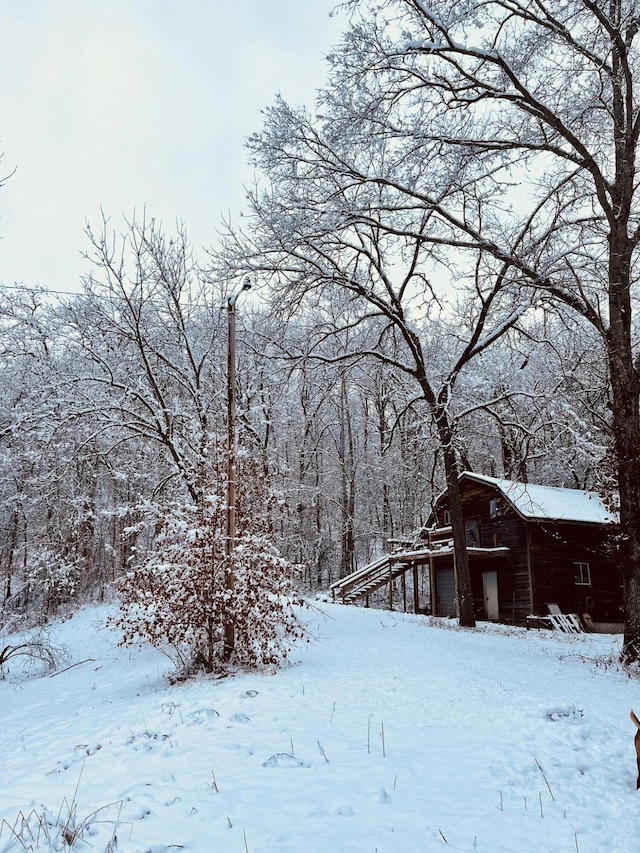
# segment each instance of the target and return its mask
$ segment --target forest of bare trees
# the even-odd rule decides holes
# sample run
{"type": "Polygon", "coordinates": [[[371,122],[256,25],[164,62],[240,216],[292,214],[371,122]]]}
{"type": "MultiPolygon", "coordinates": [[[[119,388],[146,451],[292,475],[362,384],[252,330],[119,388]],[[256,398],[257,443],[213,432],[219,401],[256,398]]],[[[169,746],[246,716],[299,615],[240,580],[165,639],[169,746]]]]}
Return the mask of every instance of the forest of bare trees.
{"type": "MultiPolygon", "coordinates": [[[[197,505],[220,473],[216,456],[226,448],[226,336],[225,291],[193,260],[185,232],[165,234],[152,222],[87,235],[93,268],[78,296],[55,298],[27,288],[5,289],[2,300],[2,549],[0,566],[4,620],[29,610],[47,618],[64,602],[109,593],[116,581],[153,546],[155,530],[145,520],[182,499],[197,505]]],[[[270,529],[280,549],[295,566],[295,580],[306,589],[319,590],[389,547],[388,540],[411,537],[428,518],[431,502],[445,484],[444,462],[430,410],[401,365],[351,355],[381,346],[385,329],[379,321],[371,327],[328,319],[320,305],[287,319],[259,294],[247,296],[238,311],[238,447],[274,497],[270,529]]],[[[512,330],[461,375],[447,413],[455,428],[455,450],[464,468],[558,485],[593,486],[610,442],[608,388],[601,361],[586,329],[568,319],[542,314],[512,330]]],[[[421,331],[428,369],[443,384],[451,369],[451,352],[460,336],[425,317],[421,331]]]]}

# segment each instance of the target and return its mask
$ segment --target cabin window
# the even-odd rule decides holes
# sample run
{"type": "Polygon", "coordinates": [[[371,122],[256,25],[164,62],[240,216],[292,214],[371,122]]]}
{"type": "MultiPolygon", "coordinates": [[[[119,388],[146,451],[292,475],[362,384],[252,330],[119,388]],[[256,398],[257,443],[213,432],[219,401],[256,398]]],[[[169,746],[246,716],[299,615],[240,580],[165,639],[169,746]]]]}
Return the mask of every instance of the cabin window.
{"type": "Polygon", "coordinates": [[[489,514],[491,518],[495,518],[498,514],[498,501],[495,497],[489,500],[489,514]]]}
{"type": "Polygon", "coordinates": [[[587,586],[591,586],[590,566],[588,562],[573,562],[574,571],[575,585],[587,586]]]}
{"type": "Polygon", "coordinates": [[[466,545],[469,547],[480,547],[480,525],[478,519],[472,519],[465,522],[466,545]]]}
{"type": "Polygon", "coordinates": [[[445,526],[450,526],[451,524],[451,513],[448,509],[443,512],[443,522],[445,526]]]}

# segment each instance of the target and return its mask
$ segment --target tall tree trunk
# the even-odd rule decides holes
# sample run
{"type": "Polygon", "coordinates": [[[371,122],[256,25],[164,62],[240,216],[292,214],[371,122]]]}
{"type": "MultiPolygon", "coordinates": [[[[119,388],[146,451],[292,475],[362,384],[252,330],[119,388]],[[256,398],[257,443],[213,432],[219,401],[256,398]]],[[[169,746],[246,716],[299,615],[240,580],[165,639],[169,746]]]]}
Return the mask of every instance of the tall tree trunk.
{"type": "Polygon", "coordinates": [[[506,479],[510,479],[525,483],[528,482],[527,466],[526,459],[521,451],[520,445],[516,431],[506,426],[500,422],[498,427],[499,431],[501,445],[504,475],[506,479]]]}
{"type": "Polygon", "coordinates": [[[8,539],[6,579],[4,594],[4,601],[8,601],[12,594],[12,587],[14,560],[14,556],[17,548],[18,538],[18,530],[19,520],[17,510],[14,510],[11,516],[10,527],[10,533],[8,539]]]}
{"type": "Polygon", "coordinates": [[[454,573],[459,622],[462,627],[474,628],[476,625],[469,562],[466,544],[466,535],[462,505],[462,500],[459,477],[460,472],[453,441],[454,434],[445,411],[440,410],[435,418],[443,451],[447,491],[451,521],[454,550],[455,569],[454,573]]]}
{"type": "Polygon", "coordinates": [[[355,505],[355,479],[353,433],[348,405],[346,381],[343,376],[341,383],[340,404],[340,447],[341,479],[342,551],[340,576],[345,577],[355,569],[354,523],[355,505]]]}
{"type": "MultiPolygon", "coordinates": [[[[383,481],[382,488],[383,522],[382,525],[383,534],[390,538],[394,538],[394,532],[393,517],[391,508],[390,493],[389,485],[383,481]]],[[[388,543],[384,541],[382,542],[383,550],[388,550],[388,543]]]]}
{"type": "MultiPolygon", "coordinates": [[[[611,188],[611,211],[608,216],[609,226],[608,290],[609,304],[609,326],[605,338],[607,349],[612,390],[613,424],[617,457],[620,500],[620,518],[622,533],[619,554],[624,579],[625,631],[622,659],[628,663],[640,663],[640,414],[639,403],[640,383],[633,356],[631,282],[632,255],[637,245],[637,237],[629,237],[635,229],[630,220],[634,202],[636,155],[637,151],[636,108],[633,104],[633,84],[628,61],[628,52],[637,30],[637,18],[628,26],[623,43],[619,33],[611,35],[611,44],[613,137],[615,150],[615,181],[611,188]]],[[[623,18],[623,3],[619,0],[609,0],[609,17],[612,25],[620,30],[623,18]]]]}
{"type": "Polygon", "coordinates": [[[625,625],[623,660],[628,663],[640,661],[640,384],[633,358],[631,327],[630,270],[631,249],[625,233],[616,239],[616,234],[611,237],[609,276],[610,325],[606,342],[607,344],[612,391],[613,423],[617,458],[620,501],[620,518],[622,533],[618,554],[624,579],[625,625]]]}

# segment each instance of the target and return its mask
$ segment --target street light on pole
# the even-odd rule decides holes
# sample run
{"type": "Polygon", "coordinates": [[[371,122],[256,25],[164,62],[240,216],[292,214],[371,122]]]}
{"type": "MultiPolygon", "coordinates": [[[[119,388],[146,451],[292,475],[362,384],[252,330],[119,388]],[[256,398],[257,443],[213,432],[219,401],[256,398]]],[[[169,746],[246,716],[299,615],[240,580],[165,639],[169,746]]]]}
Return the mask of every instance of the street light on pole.
{"type": "MultiPolygon", "coordinates": [[[[251,281],[246,276],[241,287],[227,298],[228,317],[227,380],[227,425],[228,429],[227,452],[227,503],[226,526],[226,548],[225,589],[232,595],[235,581],[232,560],[235,543],[236,513],[236,301],[241,293],[251,288],[251,281]]],[[[223,658],[227,661],[233,652],[235,645],[235,628],[233,619],[227,617],[225,621],[223,658]]]]}

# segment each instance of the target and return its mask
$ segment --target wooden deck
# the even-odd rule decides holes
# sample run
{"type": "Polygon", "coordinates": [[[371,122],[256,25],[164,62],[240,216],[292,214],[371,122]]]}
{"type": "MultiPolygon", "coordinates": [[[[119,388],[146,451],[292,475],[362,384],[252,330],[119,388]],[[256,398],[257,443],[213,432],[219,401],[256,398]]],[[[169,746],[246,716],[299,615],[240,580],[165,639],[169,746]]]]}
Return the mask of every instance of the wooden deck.
{"type": "Polygon", "coordinates": [[[351,604],[390,583],[398,577],[404,575],[408,570],[416,569],[418,565],[428,563],[432,553],[428,548],[406,552],[385,554],[366,566],[335,582],[330,587],[333,599],[345,604],[351,604]]]}
{"type": "MultiPolygon", "coordinates": [[[[393,609],[392,586],[394,580],[400,576],[403,581],[403,604],[406,611],[406,591],[403,576],[409,571],[413,571],[414,581],[414,597],[413,608],[416,613],[419,609],[419,603],[417,599],[417,571],[419,566],[423,566],[444,557],[451,559],[454,553],[452,540],[446,536],[450,529],[446,529],[445,538],[433,539],[427,547],[385,554],[369,564],[334,582],[329,588],[334,600],[346,604],[351,604],[369,595],[387,584],[390,588],[390,609],[393,609]]],[[[467,552],[470,557],[495,557],[509,554],[510,549],[505,547],[486,548],[478,547],[468,547],[467,552]]]]}

